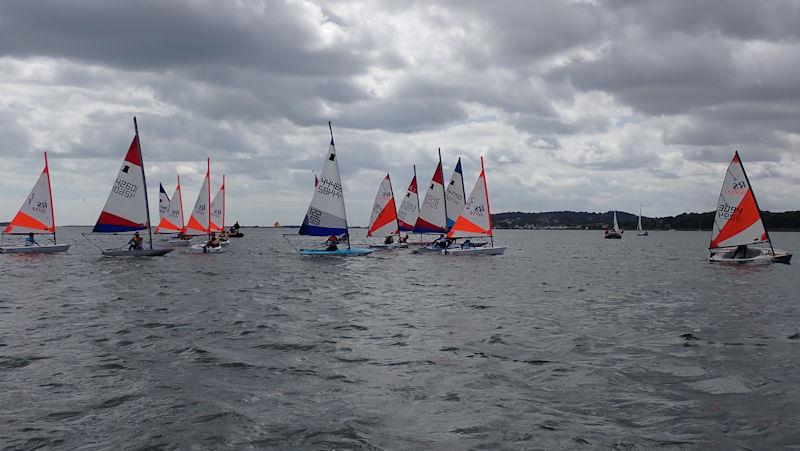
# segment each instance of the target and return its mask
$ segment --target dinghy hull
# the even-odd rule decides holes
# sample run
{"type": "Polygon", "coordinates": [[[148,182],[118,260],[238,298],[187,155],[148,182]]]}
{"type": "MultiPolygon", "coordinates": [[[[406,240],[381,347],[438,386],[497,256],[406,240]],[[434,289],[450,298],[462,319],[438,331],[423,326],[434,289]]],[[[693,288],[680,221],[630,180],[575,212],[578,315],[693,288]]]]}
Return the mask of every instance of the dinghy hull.
{"type": "Polygon", "coordinates": [[[191,246],[188,252],[191,253],[219,253],[224,251],[223,246],[213,247],[206,247],[205,244],[196,244],[191,246]]]}
{"type": "Polygon", "coordinates": [[[69,249],[70,245],[43,245],[41,246],[10,246],[0,247],[0,253],[9,254],[47,254],[65,252],[69,249]]]}
{"type": "Polygon", "coordinates": [[[482,246],[484,247],[458,248],[452,248],[440,251],[442,255],[467,256],[481,256],[502,255],[507,247],[503,246],[482,246]]]}
{"type": "Polygon", "coordinates": [[[174,250],[170,248],[166,248],[164,249],[132,249],[130,250],[110,249],[102,251],[103,256],[124,257],[147,257],[162,256],[174,250]]]}
{"type": "Polygon", "coordinates": [[[359,248],[354,248],[356,247],[348,249],[340,249],[335,251],[331,251],[316,249],[300,249],[299,252],[302,255],[331,256],[356,256],[367,255],[373,252],[373,249],[359,248]]]}
{"type": "Polygon", "coordinates": [[[735,249],[723,249],[712,251],[708,261],[715,263],[744,264],[750,263],[753,264],[763,264],[776,263],[789,264],[793,254],[789,252],[781,250],[775,250],[755,248],[749,248],[745,256],[733,257],[735,249]]]}
{"type": "Polygon", "coordinates": [[[410,244],[406,243],[393,243],[391,244],[372,244],[368,246],[372,249],[379,250],[388,250],[402,248],[408,248],[410,244]]]}

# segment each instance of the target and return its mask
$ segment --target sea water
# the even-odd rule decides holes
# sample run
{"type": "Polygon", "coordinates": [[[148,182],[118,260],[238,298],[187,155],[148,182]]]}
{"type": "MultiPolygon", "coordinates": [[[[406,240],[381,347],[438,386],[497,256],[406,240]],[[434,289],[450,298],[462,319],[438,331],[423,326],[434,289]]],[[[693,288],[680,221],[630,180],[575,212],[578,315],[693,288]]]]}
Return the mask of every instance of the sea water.
{"type": "MultiPolygon", "coordinates": [[[[779,448],[800,443],[800,276],[798,265],[724,266],[707,263],[708,232],[652,232],[648,238],[626,233],[622,240],[604,240],[600,231],[497,231],[496,242],[509,248],[499,257],[412,255],[408,250],[378,251],[364,258],[298,257],[292,246],[322,245],[323,238],[281,237],[297,229],[247,229],[220,254],[188,254],[182,247],[162,258],[108,258],[80,236],[81,228],[62,228],[58,241],[73,244],[68,253],[57,255],[0,255],[0,444],[12,448],[162,448],[399,449],[664,448],[779,448]]],[[[800,252],[800,233],[772,233],[777,248],[800,252]]],[[[105,237],[106,245],[121,246],[128,236],[105,237]]],[[[353,244],[366,242],[363,230],[353,230],[353,244]]]]}

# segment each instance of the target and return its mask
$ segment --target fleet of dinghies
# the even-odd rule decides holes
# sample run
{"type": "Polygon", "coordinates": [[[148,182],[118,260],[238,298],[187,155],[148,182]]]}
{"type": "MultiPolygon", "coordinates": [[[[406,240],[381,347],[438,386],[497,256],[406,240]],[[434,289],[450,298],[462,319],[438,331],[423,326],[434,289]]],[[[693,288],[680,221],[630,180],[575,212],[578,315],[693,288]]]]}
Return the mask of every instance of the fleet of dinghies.
{"type": "MultiPolygon", "coordinates": [[[[441,152],[421,205],[415,165],[411,179],[398,209],[389,173],[382,179],[375,197],[366,236],[384,240],[370,243],[368,249],[351,245],[342,183],[331,123],[329,121],[330,143],[319,177],[314,176],[314,193],[298,234],[315,237],[328,237],[323,248],[297,248],[300,255],[331,256],[359,256],[371,254],[374,249],[388,250],[416,246],[414,253],[426,252],[444,255],[502,255],[507,247],[495,246],[485,166],[481,156],[481,171],[468,197],[465,191],[461,157],[458,159],[448,184],[444,184],[441,152]],[[409,232],[417,235],[417,241],[409,242],[409,232]],[[439,234],[435,240],[423,238],[431,234],[439,234]]],[[[226,183],[224,174],[219,188],[212,199],[210,157],[207,161],[206,173],[188,221],[184,221],[180,175],[172,196],[159,184],[159,221],[154,233],[165,237],[169,247],[156,248],[153,241],[144,164],[137,121],[134,116],[134,135],[110,192],[91,234],[134,234],[133,238],[119,248],[101,249],[104,256],[164,256],[176,246],[190,246],[190,237],[208,235],[208,243],[191,245],[190,253],[221,253],[227,241],[226,220],[226,183]],[[139,232],[147,230],[147,247],[139,232]]],[[[709,247],[711,263],[789,263],[793,253],[774,249],[739,154],[735,152],[727,170],[719,199],[709,247]]],[[[21,245],[0,244],[0,253],[55,253],[68,251],[70,244],[57,244],[51,180],[46,152],[45,165],[32,190],[12,220],[2,231],[3,242],[7,235],[28,235],[21,245]],[[36,235],[51,235],[52,244],[36,242],[36,235]]],[[[623,233],[613,210],[613,226],[605,230],[604,238],[620,239],[623,233]]],[[[636,227],[638,236],[648,236],[642,225],[642,208],[640,204],[636,227]]],[[[237,223],[230,231],[230,236],[242,237],[237,223]]]]}

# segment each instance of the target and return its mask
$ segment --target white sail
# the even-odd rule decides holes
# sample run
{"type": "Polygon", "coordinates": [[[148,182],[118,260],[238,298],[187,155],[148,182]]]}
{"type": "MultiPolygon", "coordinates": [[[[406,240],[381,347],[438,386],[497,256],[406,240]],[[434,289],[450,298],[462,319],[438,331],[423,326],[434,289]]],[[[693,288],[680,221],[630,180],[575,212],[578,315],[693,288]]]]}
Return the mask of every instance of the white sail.
{"type": "Polygon", "coordinates": [[[399,233],[397,215],[395,208],[395,203],[389,173],[383,180],[376,195],[372,211],[367,236],[387,236],[399,233]]]}
{"type": "Polygon", "coordinates": [[[211,231],[223,231],[225,226],[224,222],[225,220],[225,177],[223,174],[223,183],[211,202],[210,224],[211,231]]]}
{"type": "Polygon", "coordinates": [[[641,206],[640,205],[640,210],[639,212],[637,226],[637,230],[638,232],[642,232],[643,231],[642,222],[641,210],[641,206]]]}
{"type": "Polygon", "coordinates": [[[615,210],[613,213],[613,229],[616,233],[620,233],[622,231],[621,230],[618,224],[616,212],[615,210]]]}
{"type": "Polygon", "coordinates": [[[485,172],[483,165],[483,158],[481,158],[481,172],[461,213],[448,233],[448,237],[454,238],[480,236],[492,236],[492,226],[485,172]]]}
{"type": "Polygon", "coordinates": [[[304,235],[325,236],[342,234],[347,232],[347,223],[344,198],[339,169],[333,137],[331,137],[329,148],[313,197],[298,234],[304,235]]]}
{"type": "Polygon", "coordinates": [[[6,234],[51,233],[55,233],[54,215],[52,203],[52,198],[47,157],[45,152],[45,166],[33,188],[19,210],[17,214],[2,232],[6,234]]]}
{"type": "Polygon", "coordinates": [[[768,242],[769,238],[762,220],[758,205],[737,151],[727,169],[726,176],[721,191],[712,232],[710,248],[729,247],[759,243],[768,242]]]}
{"type": "Polygon", "coordinates": [[[440,159],[433,176],[422,204],[420,208],[420,212],[414,227],[414,232],[419,233],[442,233],[446,232],[447,217],[445,210],[445,192],[443,184],[442,164],[440,159]]]}
{"type": "Polygon", "coordinates": [[[169,207],[170,199],[165,190],[163,184],[159,183],[159,220],[163,217],[169,207]]]}
{"type": "Polygon", "coordinates": [[[464,209],[466,201],[464,183],[461,162],[461,158],[459,158],[449,182],[446,191],[447,215],[447,224],[448,230],[455,223],[456,219],[464,209]]]}
{"type": "Polygon", "coordinates": [[[408,232],[413,230],[415,224],[419,213],[419,198],[417,188],[417,181],[415,167],[414,169],[414,175],[411,181],[398,211],[398,218],[399,230],[408,232]]]}
{"type": "Polygon", "coordinates": [[[190,233],[201,234],[210,233],[209,223],[210,219],[210,159],[207,160],[207,172],[192,211],[192,213],[186,226],[186,231],[189,235],[190,233]]]}
{"type": "Polygon", "coordinates": [[[93,231],[99,233],[114,233],[145,229],[150,226],[147,208],[147,200],[144,188],[144,176],[138,134],[133,139],[113,186],[93,231]]]}
{"type": "Polygon", "coordinates": [[[171,198],[166,206],[165,212],[161,214],[161,218],[158,226],[155,233],[174,233],[183,230],[184,226],[184,218],[182,206],[182,195],[181,190],[180,179],[178,176],[178,184],[171,198]]]}

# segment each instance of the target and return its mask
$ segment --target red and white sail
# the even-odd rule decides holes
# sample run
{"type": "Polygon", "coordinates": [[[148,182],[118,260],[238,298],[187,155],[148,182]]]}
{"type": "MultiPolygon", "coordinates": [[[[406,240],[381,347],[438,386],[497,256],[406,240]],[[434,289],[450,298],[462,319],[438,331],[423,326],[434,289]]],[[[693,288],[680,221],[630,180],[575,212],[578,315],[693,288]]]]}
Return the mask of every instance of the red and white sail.
{"type": "Polygon", "coordinates": [[[463,237],[486,236],[492,236],[492,225],[483,159],[481,156],[481,172],[475,184],[467,201],[464,209],[457,219],[448,233],[448,237],[454,238],[463,237]]]}
{"type": "Polygon", "coordinates": [[[445,192],[443,184],[443,175],[441,158],[435,171],[423,202],[417,219],[413,231],[417,233],[445,233],[447,223],[445,201],[445,192]]]}
{"type": "Polygon", "coordinates": [[[45,166],[40,176],[29,195],[26,199],[16,215],[3,231],[4,234],[22,234],[35,233],[48,234],[55,233],[54,213],[52,202],[52,195],[47,157],[45,152],[45,166]]]}
{"type": "Polygon", "coordinates": [[[127,152],[111,191],[104,206],[93,231],[97,233],[118,233],[146,229],[150,226],[147,205],[144,176],[138,133],[134,138],[127,152]]]}
{"type": "Polygon", "coordinates": [[[367,236],[386,236],[399,234],[398,221],[391,182],[389,173],[383,180],[376,195],[371,215],[367,236]]]}
{"type": "Polygon", "coordinates": [[[210,230],[216,232],[223,231],[225,226],[225,177],[223,174],[223,183],[211,202],[210,219],[210,230]]]}
{"type": "Polygon", "coordinates": [[[709,248],[729,247],[759,243],[769,242],[769,237],[762,220],[758,205],[737,151],[727,170],[719,199],[709,248]]]}
{"type": "Polygon", "coordinates": [[[417,188],[417,183],[416,172],[414,169],[414,175],[411,181],[398,211],[398,223],[400,231],[413,231],[416,222],[419,214],[419,198],[417,188]]]}
{"type": "Polygon", "coordinates": [[[205,234],[210,233],[210,206],[211,202],[210,193],[210,159],[207,160],[207,172],[192,211],[192,213],[185,228],[185,233],[190,234],[205,234]]]}
{"type": "Polygon", "coordinates": [[[161,215],[159,224],[156,230],[156,233],[173,233],[180,232],[184,227],[184,216],[182,206],[182,195],[180,182],[180,178],[178,175],[178,184],[174,192],[172,197],[166,205],[164,211],[161,215]]]}

